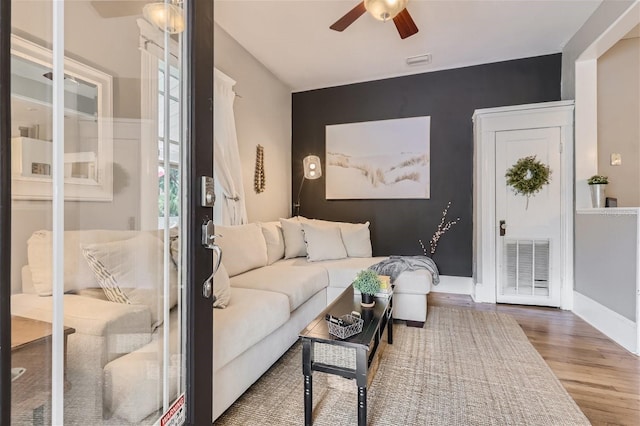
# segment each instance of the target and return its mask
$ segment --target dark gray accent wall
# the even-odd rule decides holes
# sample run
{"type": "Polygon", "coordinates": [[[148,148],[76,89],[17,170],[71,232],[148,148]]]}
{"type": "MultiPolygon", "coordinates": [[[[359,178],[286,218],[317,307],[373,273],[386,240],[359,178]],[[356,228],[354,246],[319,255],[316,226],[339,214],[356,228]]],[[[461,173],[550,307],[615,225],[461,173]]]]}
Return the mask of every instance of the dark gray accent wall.
{"type": "Polygon", "coordinates": [[[422,239],[427,246],[441,218],[442,209],[451,201],[448,218],[460,218],[460,222],[441,238],[434,258],[443,275],[472,276],[472,228],[473,147],[472,115],[475,109],[560,100],[561,54],[543,56],[421,74],[297,93],[292,94],[292,195],[296,198],[302,175],[302,158],[310,153],[319,155],[325,165],[325,125],[422,116],[431,116],[431,198],[427,200],[325,200],[325,176],[318,180],[306,182],[302,190],[300,215],[329,220],[361,222],[370,220],[374,255],[402,255],[423,254],[417,239],[422,239]]]}

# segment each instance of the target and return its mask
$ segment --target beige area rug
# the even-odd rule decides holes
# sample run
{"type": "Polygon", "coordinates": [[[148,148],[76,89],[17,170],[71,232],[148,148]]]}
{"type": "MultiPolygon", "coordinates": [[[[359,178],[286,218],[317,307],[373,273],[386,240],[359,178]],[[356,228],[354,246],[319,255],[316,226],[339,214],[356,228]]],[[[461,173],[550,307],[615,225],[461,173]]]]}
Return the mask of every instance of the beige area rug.
{"type": "MultiPolygon", "coordinates": [[[[406,327],[403,323],[394,327],[394,344],[386,347],[374,380],[368,391],[368,425],[589,425],[588,421],[512,317],[505,314],[438,307],[430,307],[426,326],[422,329],[406,327]]],[[[298,342],[257,382],[216,421],[215,425],[303,425],[303,380],[301,364],[301,346],[298,342]]],[[[346,391],[345,386],[329,387],[326,373],[313,372],[314,425],[356,425],[357,421],[356,382],[345,379],[352,391],[346,391]]]]}

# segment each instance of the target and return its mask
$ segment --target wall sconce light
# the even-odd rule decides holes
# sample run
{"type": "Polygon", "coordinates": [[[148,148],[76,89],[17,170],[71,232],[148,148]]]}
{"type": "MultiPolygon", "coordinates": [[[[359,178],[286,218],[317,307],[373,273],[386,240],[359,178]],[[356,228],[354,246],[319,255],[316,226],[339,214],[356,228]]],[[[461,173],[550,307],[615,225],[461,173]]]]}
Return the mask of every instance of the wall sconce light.
{"type": "Polygon", "coordinates": [[[161,30],[173,34],[181,33],[185,28],[185,21],[182,8],[178,5],[178,1],[174,0],[170,2],[158,1],[145,5],[143,9],[143,15],[145,19],[161,30]]]}
{"type": "Polygon", "coordinates": [[[294,210],[294,216],[298,216],[300,213],[300,200],[302,188],[304,183],[306,179],[313,180],[320,178],[322,175],[322,171],[321,162],[319,157],[315,155],[307,155],[303,160],[303,167],[304,173],[299,189],[296,203],[293,204],[294,210]]]}

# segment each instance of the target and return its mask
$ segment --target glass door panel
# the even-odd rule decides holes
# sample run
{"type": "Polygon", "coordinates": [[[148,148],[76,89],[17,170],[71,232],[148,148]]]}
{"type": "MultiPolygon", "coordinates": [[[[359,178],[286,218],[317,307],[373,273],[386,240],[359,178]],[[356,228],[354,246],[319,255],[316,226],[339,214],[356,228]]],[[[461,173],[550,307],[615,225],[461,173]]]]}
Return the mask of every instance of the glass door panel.
{"type": "Polygon", "coordinates": [[[11,65],[11,122],[12,176],[11,279],[11,423],[15,425],[52,424],[52,323],[53,301],[52,293],[53,257],[51,242],[51,231],[53,223],[52,193],[53,151],[53,89],[51,55],[39,46],[51,45],[53,40],[52,28],[53,16],[52,4],[43,2],[38,5],[12,1],[11,65]]]}
{"type": "MultiPolygon", "coordinates": [[[[12,364],[16,376],[12,383],[12,424],[118,425],[157,424],[177,401],[174,417],[179,420],[185,416],[182,397],[186,387],[185,281],[187,263],[182,260],[185,223],[185,74],[182,31],[171,35],[150,21],[154,14],[144,13],[145,2],[131,1],[12,1],[14,32],[12,58],[12,218],[12,297],[12,364]]],[[[170,4],[183,19],[183,5],[170,4]]]]}

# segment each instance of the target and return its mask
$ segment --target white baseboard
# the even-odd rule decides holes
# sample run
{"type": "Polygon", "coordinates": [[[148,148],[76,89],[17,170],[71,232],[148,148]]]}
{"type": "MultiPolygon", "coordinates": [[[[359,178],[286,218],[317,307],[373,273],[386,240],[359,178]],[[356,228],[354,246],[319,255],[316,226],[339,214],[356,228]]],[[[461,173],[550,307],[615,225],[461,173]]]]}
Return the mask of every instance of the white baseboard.
{"type": "Polygon", "coordinates": [[[636,323],[606,307],[580,293],[574,291],[573,312],[578,316],[629,351],[635,354],[639,354],[639,349],[637,340],[637,328],[636,323]]]}
{"type": "Polygon", "coordinates": [[[437,285],[431,285],[431,292],[444,293],[472,295],[473,282],[471,277],[447,276],[440,275],[440,283],[437,285]]]}

